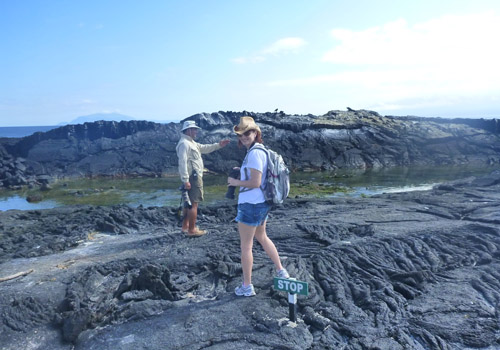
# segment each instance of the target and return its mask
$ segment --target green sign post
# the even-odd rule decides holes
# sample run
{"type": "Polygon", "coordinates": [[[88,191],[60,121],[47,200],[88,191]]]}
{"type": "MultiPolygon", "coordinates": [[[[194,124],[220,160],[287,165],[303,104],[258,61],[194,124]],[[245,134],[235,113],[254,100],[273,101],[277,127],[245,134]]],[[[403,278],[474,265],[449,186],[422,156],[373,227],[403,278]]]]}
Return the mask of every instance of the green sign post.
{"type": "Polygon", "coordinates": [[[296,322],[296,314],[297,294],[304,295],[308,296],[308,283],[306,282],[298,281],[294,278],[287,279],[275,277],[274,280],[274,288],[279,291],[283,291],[288,292],[289,312],[289,317],[292,322],[296,322]]]}
{"type": "Polygon", "coordinates": [[[292,278],[286,279],[275,277],[274,280],[274,287],[276,290],[283,291],[294,294],[298,294],[308,296],[308,283],[306,282],[298,281],[292,278]]]}

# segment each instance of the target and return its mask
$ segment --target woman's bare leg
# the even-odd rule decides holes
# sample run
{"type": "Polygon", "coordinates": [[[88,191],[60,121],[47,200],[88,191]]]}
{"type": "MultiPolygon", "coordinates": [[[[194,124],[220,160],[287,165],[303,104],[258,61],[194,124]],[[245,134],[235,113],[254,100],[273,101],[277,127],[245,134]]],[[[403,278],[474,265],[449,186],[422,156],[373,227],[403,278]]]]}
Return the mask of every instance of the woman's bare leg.
{"type": "Polygon", "coordinates": [[[267,220],[263,225],[256,227],[255,237],[261,245],[266,253],[273,262],[275,266],[278,271],[283,268],[280,259],[279,254],[274,244],[267,235],[266,230],[266,226],[267,220]]]}
{"type": "Polygon", "coordinates": [[[253,240],[255,235],[256,227],[247,225],[240,222],[238,224],[238,228],[240,236],[241,256],[241,261],[243,273],[243,280],[245,285],[251,284],[252,273],[253,261],[253,255],[252,251],[253,245],[253,240]]]}

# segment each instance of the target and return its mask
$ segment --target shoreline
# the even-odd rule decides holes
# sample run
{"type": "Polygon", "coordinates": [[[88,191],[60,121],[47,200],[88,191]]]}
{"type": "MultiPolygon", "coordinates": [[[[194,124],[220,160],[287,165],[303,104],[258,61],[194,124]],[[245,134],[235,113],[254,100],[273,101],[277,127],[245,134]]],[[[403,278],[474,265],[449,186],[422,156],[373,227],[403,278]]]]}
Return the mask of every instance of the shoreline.
{"type": "MultiPolygon", "coordinates": [[[[124,204],[132,207],[145,206],[178,206],[179,202],[178,184],[180,185],[177,174],[157,178],[149,177],[112,178],[108,177],[96,178],[61,179],[55,182],[49,183],[46,190],[26,189],[14,191],[0,190],[0,211],[13,210],[28,210],[47,209],[72,205],[115,205],[124,204]]],[[[330,172],[300,172],[291,174],[291,198],[312,198],[365,197],[385,193],[403,192],[419,190],[428,190],[437,184],[470,176],[482,176],[499,168],[498,166],[478,167],[468,166],[454,167],[406,167],[372,170],[349,170],[330,172]]],[[[206,179],[206,204],[213,204],[226,201],[224,184],[226,175],[208,173],[206,179]]]]}

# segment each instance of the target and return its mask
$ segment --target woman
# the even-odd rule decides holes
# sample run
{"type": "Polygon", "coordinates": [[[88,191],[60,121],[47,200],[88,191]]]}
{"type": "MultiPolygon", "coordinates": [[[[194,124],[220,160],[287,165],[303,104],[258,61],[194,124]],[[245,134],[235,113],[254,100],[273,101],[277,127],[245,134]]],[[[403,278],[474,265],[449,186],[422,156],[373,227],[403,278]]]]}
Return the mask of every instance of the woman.
{"type": "Polygon", "coordinates": [[[267,155],[264,151],[252,148],[257,143],[262,143],[261,132],[260,128],[251,117],[241,117],[239,125],[235,126],[234,130],[238,137],[238,146],[247,148],[247,153],[240,170],[240,180],[230,177],[228,179],[228,186],[239,186],[238,209],[236,220],[238,224],[241,248],[241,261],[243,273],[243,284],[235,289],[235,294],[239,296],[252,296],[256,294],[251,281],[252,274],[253,256],[252,250],[254,237],[256,238],[275,265],[278,278],[289,278],[289,274],[282,266],[278,252],[274,244],[268,237],[266,233],[266,223],[270,205],[266,203],[263,193],[260,187],[265,180],[267,167],[267,155]]]}

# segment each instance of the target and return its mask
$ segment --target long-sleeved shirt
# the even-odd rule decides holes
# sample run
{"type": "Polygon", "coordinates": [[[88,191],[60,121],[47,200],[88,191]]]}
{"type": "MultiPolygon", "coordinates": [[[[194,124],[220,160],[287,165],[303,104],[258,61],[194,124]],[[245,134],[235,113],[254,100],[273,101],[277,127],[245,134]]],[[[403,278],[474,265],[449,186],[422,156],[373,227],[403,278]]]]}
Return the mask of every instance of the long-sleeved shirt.
{"type": "Polygon", "coordinates": [[[219,143],[209,144],[200,144],[194,141],[190,136],[181,133],[181,137],[176,147],[179,165],[178,167],[181,180],[184,183],[189,182],[189,176],[195,171],[199,177],[203,176],[203,172],[204,166],[201,154],[211,153],[222,148],[219,143]]]}

